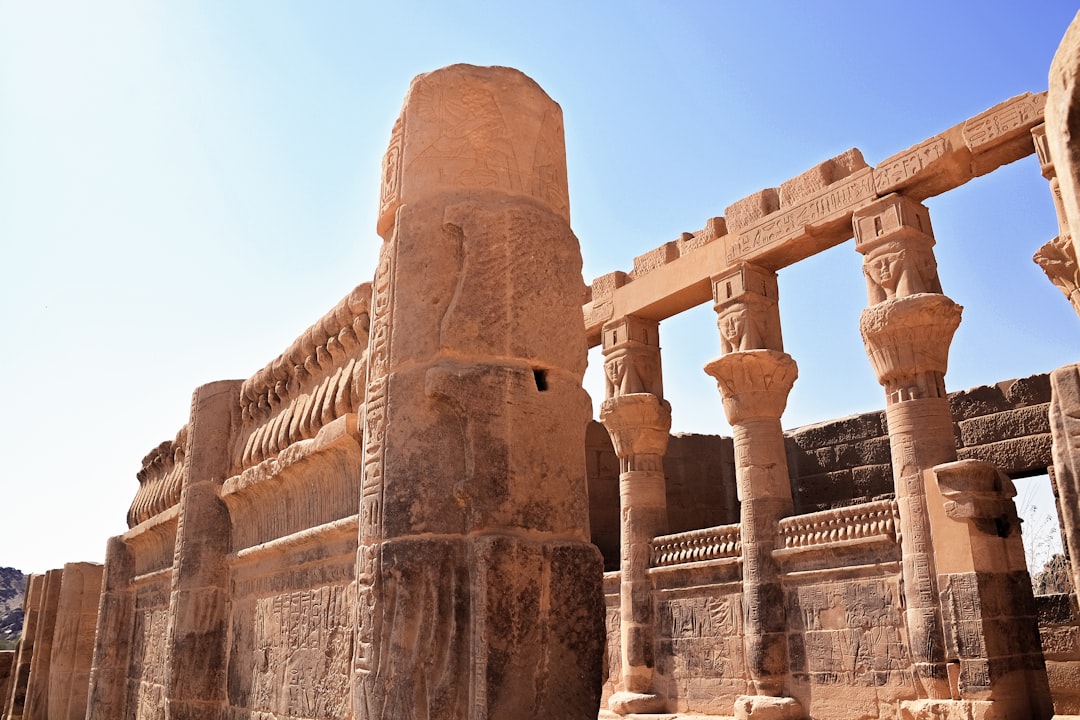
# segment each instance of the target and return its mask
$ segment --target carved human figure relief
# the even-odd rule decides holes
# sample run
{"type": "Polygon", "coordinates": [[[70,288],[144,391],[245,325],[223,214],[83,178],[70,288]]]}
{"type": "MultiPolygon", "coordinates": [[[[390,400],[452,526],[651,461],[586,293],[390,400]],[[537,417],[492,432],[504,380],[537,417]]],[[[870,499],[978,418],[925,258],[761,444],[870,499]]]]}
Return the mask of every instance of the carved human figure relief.
{"type": "Polygon", "coordinates": [[[936,262],[931,251],[912,247],[905,247],[897,243],[888,243],[868,255],[864,258],[863,271],[867,279],[868,295],[872,304],[899,297],[922,293],[941,293],[941,286],[938,278],[936,262]]]}
{"type": "Polygon", "coordinates": [[[760,329],[758,319],[753,317],[748,308],[740,304],[718,316],[717,323],[721,338],[721,350],[722,354],[739,351],[743,351],[762,348],[764,344],[762,338],[763,334],[760,329]]]}

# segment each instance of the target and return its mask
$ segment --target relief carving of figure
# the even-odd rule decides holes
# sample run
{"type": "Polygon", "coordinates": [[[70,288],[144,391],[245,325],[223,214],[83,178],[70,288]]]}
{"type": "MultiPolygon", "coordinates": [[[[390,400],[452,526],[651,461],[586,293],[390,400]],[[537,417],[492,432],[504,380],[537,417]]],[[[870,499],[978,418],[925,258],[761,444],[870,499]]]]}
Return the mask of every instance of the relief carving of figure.
{"type": "Polygon", "coordinates": [[[762,335],[757,323],[745,306],[737,306],[718,317],[717,323],[721,338],[721,354],[727,354],[732,352],[759,349],[764,347],[762,335]]]}
{"type": "Polygon", "coordinates": [[[605,361],[606,397],[610,398],[629,394],[650,393],[660,396],[658,362],[645,352],[631,352],[610,357],[605,361]]]}
{"type": "Polygon", "coordinates": [[[909,248],[896,248],[894,242],[883,247],[883,251],[873,252],[864,259],[863,268],[867,281],[870,304],[876,304],[890,299],[922,293],[941,293],[940,282],[937,275],[936,262],[930,252],[909,248]]]}

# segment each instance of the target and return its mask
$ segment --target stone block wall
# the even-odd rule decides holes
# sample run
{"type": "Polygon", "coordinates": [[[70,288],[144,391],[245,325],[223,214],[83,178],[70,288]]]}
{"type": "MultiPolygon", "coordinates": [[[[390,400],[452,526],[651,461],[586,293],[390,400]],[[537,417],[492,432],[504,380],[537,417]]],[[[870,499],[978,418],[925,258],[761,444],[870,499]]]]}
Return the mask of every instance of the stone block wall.
{"type": "Polygon", "coordinates": [[[1041,643],[1054,700],[1055,712],[1059,715],[1080,715],[1080,624],[1077,611],[1076,596],[1071,594],[1036,595],[1041,643]]]}

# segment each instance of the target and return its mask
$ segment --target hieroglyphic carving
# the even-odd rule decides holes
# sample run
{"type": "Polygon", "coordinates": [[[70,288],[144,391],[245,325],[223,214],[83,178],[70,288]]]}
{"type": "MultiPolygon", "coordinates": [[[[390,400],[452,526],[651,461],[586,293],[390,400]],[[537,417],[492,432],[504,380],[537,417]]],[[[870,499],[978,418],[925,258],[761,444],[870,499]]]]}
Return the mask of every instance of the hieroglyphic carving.
{"type": "Polygon", "coordinates": [[[744,610],[741,594],[734,593],[717,596],[666,598],[657,602],[657,629],[663,645],[671,647],[671,655],[658,657],[658,667],[663,674],[673,679],[679,689],[678,697],[711,693],[722,694],[725,685],[728,693],[743,692],[747,670],[742,637],[744,610]]]}
{"type": "Polygon", "coordinates": [[[963,127],[964,140],[968,147],[974,151],[980,151],[1016,133],[1025,133],[1032,127],[1041,122],[1046,104],[1046,93],[1031,94],[1026,93],[1001,103],[966,121],[963,127]]]}
{"type": "Polygon", "coordinates": [[[847,581],[837,584],[801,586],[789,592],[790,616],[802,618],[805,669],[812,683],[872,686],[909,686],[913,685],[910,654],[903,638],[903,624],[896,583],[885,579],[847,581]]]}
{"type": "Polygon", "coordinates": [[[343,719],[351,717],[349,693],[349,669],[351,658],[354,597],[351,585],[323,587],[260,598],[255,602],[251,619],[252,647],[250,661],[243,657],[236,661],[251,673],[247,706],[250,710],[269,712],[293,718],[343,719]]]}
{"type": "Polygon", "coordinates": [[[131,667],[138,668],[139,674],[134,704],[136,720],[165,720],[165,697],[168,612],[167,600],[165,605],[139,611],[136,616],[134,642],[131,667]]]}
{"type": "Polygon", "coordinates": [[[380,251],[379,265],[374,279],[370,313],[371,329],[369,337],[363,442],[364,464],[361,485],[360,511],[356,574],[357,605],[355,623],[354,669],[358,676],[359,686],[356,690],[360,703],[372,702],[372,676],[377,669],[377,641],[380,631],[379,609],[376,605],[379,574],[378,555],[382,532],[383,464],[387,408],[388,373],[390,361],[390,336],[392,325],[394,259],[395,245],[384,243],[380,251]]]}
{"type": "Polygon", "coordinates": [[[948,154],[948,143],[944,137],[938,136],[924,141],[885,160],[874,168],[874,182],[875,190],[880,196],[901,188],[948,154]]]}
{"type": "Polygon", "coordinates": [[[842,218],[874,196],[874,176],[870,168],[852,174],[843,180],[828,186],[820,192],[791,208],[772,213],[757,224],[734,235],[727,235],[726,260],[729,265],[739,260],[749,260],[763,253],[771,247],[787,242],[807,232],[809,228],[822,223],[842,218]]]}

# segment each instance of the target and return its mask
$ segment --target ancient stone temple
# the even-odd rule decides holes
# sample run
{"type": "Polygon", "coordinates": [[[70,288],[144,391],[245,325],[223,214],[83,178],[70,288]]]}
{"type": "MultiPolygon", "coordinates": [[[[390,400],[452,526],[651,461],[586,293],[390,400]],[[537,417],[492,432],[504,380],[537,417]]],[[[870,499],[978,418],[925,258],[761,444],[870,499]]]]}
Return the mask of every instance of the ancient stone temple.
{"type": "Polygon", "coordinates": [[[30,579],[23,639],[15,653],[0,654],[0,699],[4,718],[299,720],[469,720],[715,717],[766,720],[1014,720],[1080,713],[1080,616],[1074,592],[1035,596],[1026,563],[1012,480],[1050,472],[1075,588],[1080,576],[1080,365],[961,391],[945,386],[950,342],[964,315],[938,278],[933,221],[924,201],[1035,152],[1055,199],[1061,231],[1034,258],[1080,311],[1080,268],[1070,227],[1080,224],[1080,138],[1080,26],[1073,24],[1051,69],[1049,93],[1020,94],[871,166],[856,148],[733,203],[702,227],[633,259],[633,267],[583,283],[579,245],[570,225],[561,110],[533,81],[515,70],[457,65],[415,78],[385,152],[377,232],[382,239],[378,269],[248,379],[213,382],[195,389],[188,423],[145,457],[124,532],[109,540],[105,567],[77,564],[30,579]],[[881,411],[785,430],[783,416],[800,360],[784,351],[778,271],[848,241],[861,258],[867,293],[858,328],[883,394],[881,411]],[[662,321],[705,302],[715,308],[718,357],[705,366],[734,437],[672,435],[662,371],[662,321]],[[588,347],[602,348],[606,389],[593,422],[582,382],[588,347]]]}

